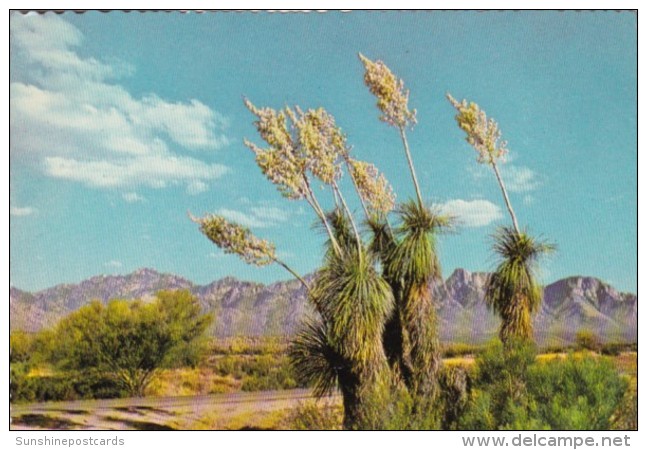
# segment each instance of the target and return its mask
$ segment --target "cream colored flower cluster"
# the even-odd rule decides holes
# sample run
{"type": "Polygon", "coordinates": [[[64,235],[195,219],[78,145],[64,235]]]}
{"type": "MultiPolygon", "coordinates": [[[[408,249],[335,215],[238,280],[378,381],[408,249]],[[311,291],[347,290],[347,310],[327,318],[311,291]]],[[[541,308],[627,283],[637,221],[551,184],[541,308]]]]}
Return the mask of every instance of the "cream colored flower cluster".
{"type": "Polygon", "coordinates": [[[373,212],[386,215],[395,208],[395,194],[383,174],[379,173],[377,168],[372,164],[365,162],[352,159],[349,158],[348,163],[354,181],[360,195],[373,212]]]}
{"type": "Polygon", "coordinates": [[[256,108],[249,100],[245,99],[245,104],[250,111],[257,116],[258,120],[254,123],[262,138],[270,145],[270,149],[262,149],[248,140],[244,141],[245,145],[251,149],[256,154],[256,162],[262,172],[273,184],[277,185],[280,192],[289,199],[303,199],[307,194],[307,188],[304,175],[305,171],[305,164],[297,157],[291,134],[288,127],[286,114],[282,111],[278,112],[270,108],[256,108]]]}
{"type": "Polygon", "coordinates": [[[408,103],[409,91],[404,89],[404,82],[396,77],[382,61],[372,61],[361,54],[358,55],[364,65],[365,69],[364,81],[371,93],[377,97],[378,101],[377,106],[383,114],[379,119],[395,127],[403,129],[408,126],[412,126],[416,124],[416,110],[408,110],[408,103]]]}
{"type": "Polygon", "coordinates": [[[335,123],[334,117],[321,107],[315,110],[310,109],[305,113],[297,107],[296,113],[288,108],[285,109],[291,117],[298,136],[299,146],[302,156],[307,162],[308,167],[312,174],[325,183],[331,185],[341,177],[340,156],[346,153],[346,143],[344,135],[335,123]]]}
{"type": "Polygon", "coordinates": [[[259,119],[254,122],[261,137],[269,145],[269,149],[263,149],[245,139],[245,143],[256,155],[256,161],[262,171],[273,184],[277,185],[283,195],[291,199],[302,199],[308,196],[307,175],[308,171],[326,184],[332,184],[341,177],[341,156],[347,152],[345,138],[335,123],[334,117],[322,108],[304,112],[298,106],[293,110],[287,107],[277,112],[270,108],[256,108],[249,100],[245,100],[246,107],[259,119]]]}
{"type": "Polygon", "coordinates": [[[466,139],[469,144],[473,146],[478,153],[478,163],[494,164],[498,159],[504,158],[508,151],[506,141],[501,140],[501,132],[496,121],[490,118],[488,119],[486,114],[477,104],[472,102],[468,103],[465,99],[459,102],[447,93],[447,98],[457,111],[456,120],[459,126],[467,135],[466,139]]]}
{"type": "Polygon", "coordinates": [[[224,217],[216,215],[210,215],[196,221],[200,224],[201,232],[226,253],[235,254],[241,257],[246,263],[261,266],[268,265],[276,261],[275,248],[274,244],[266,240],[261,239],[253,235],[250,230],[240,225],[227,221],[224,217]]]}

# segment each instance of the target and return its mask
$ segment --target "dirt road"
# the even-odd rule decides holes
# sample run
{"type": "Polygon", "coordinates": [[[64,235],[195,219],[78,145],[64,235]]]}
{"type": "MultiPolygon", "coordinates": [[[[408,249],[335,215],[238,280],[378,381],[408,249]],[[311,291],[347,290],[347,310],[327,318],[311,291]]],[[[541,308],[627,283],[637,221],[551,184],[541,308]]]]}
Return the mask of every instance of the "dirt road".
{"type": "MultiPolygon", "coordinates": [[[[145,430],[211,428],[236,428],[255,427],[260,418],[277,411],[292,409],[302,402],[313,399],[311,391],[306,389],[223,394],[183,397],[158,397],[38,403],[11,405],[12,429],[95,429],[108,430],[131,429],[145,430]]],[[[338,402],[338,397],[331,397],[321,401],[338,402]]]]}

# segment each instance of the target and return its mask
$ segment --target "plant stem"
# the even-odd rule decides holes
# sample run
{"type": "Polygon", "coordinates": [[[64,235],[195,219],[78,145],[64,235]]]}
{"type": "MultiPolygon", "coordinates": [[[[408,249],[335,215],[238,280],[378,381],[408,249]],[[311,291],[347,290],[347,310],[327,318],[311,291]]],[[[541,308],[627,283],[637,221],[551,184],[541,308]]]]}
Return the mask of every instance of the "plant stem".
{"type": "Polygon", "coordinates": [[[357,242],[358,252],[359,258],[361,263],[362,255],[362,241],[354,220],[349,208],[341,192],[338,187],[336,182],[333,182],[333,188],[339,197],[346,213],[348,216],[352,226],[355,236],[357,242]]]}
{"type": "Polygon", "coordinates": [[[369,219],[370,215],[368,209],[359,189],[358,185],[353,174],[351,166],[347,155],[344,159],[351,179],[352,181],[359,198],[367,219],[369,219]]]}
{"type": "Polygon", "coordinates": [[[510,215],[512,219],[513,225],[517,234],[519,235],[520,231],[515,213],[514,212],[507,193],[502,177],[501,177],[497,166],[495,161],[491,161],[491,165],[493,168],[502,192],[506,206],[510,215]]]}
{"type": "Polygon", "coordinates": [[[423,202],[421,193],[414,167],[409,148],[408,142],[406,136],[405,129],[403,126],[399,128],[400,134],[404,147],[407,159],[411,173],[418,201],[420,208],[423,208],[423,202]]]}
{"type": "Polygon", "coordinates": [[[336,239],[321,207],[317,200],[315,195],[311,188],[310,184],[306,176],[304,175],[305,186],[306,186],[310,198],[306,197],[306,199],[313,208],[323,224],[331,241],[333,248],[337,256],[341,257],[343,253],[336,239]]]}
{"type": "Polygon", "coordinates": [[[301,282],[308,292],[310,292],[310,288],[306,281],[295,271],[282,261],[278,259],[274,258],[273,261],[281,266],[290,273],[301,282]]]}

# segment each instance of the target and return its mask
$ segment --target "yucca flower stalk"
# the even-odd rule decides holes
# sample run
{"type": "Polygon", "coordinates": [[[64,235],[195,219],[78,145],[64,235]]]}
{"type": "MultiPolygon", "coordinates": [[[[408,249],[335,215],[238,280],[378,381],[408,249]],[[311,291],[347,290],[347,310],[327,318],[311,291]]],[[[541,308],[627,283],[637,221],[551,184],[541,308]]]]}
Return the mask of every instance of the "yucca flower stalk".
{"type": "Polygon", "coordinates": [[[494,250],[501,259],[495,271],[487,279],[485,299],[488,306],[502,318],[498,336],[507,347],[532,340],[533,335],[532,324],[532,316],[538,309],[542,299],[542,291],[536,280],[535,274],[537,259],[542,255],[556,250],[554,245],[538,241],[530,236],[520,228],[503,180],[497,166],[497,161],[502,160],[508,152],[507,142],[501,139],[501,132],[496,121],[488,117],[478,104],[464,100],[460,102],[447,93],[448,100],[457,111],[456,120],[458,125],[466,134],[466,140],[478,153],[477,162],[491,166],[501,190],[505,205],[510,215],[513,227],[500,227],[494,235],[494,250]]]}
{"type": "Polygon", "coordinates": [[[254,152],[257,164],[269,181],[276,185],[282,195],[291,200],[305,200],[312,208],[326,230],[335,252],[341,254],[341,248],[336,241],[325,214],[312,188],[308,175],[308,170],[328,184],[341,174],[336,165],[338,138],[334,132],[330,131],[330,121],[326,122],[322,120],[328,118],[322,112],[305,114],[299,109],[295,112],[289,108],[278,112],[271,108],[257,108],[248,99],[244,99],[245,106],[258,118],[254,123],[261,137],[271,147],[264,149],[245,139],[245,145],[254,152]],[[322,126],[328,132],[329,145],[317,152],[313,151],[314,144],[318,142],[314,136],[315,123],[324,122],[322,126]]]}
{"type": "Polygon", "coordinates": [[[351,178],[353,182],[367,219],[371,219],[372,217],[385,218],[395,207],[395,193],[383,174],[379,173],[377,167],[367,162],[356,160],[347,155],[345,161],[351,178]]]}
{"type": "Polygon", "coordinates": [[[397,78],[381,60],[372,61],[360,53],[359,57],[365,68],[364,82],[371,92],[377,99],[377,107],[382,113],[379,119],[399,130],[400,137],[402,141],[413,182],[419,206],[423,207],[424,203],[422,197],[406,134],[407,127],[412,128],[416,123],[416,109],[408,110],[409,91],[405,90],[403,80],[397,78]]]}
{"type": "Polygon", "coordinates": [[[306,290],[310,292],[310,286],[297,272],[277,257],[274,243],[256,237],[248,228],[232,222],[219,215],[208,215],[202,218],[196,218],[189,212],[189,218],[200,226],[200,231],[211,241],[226,253],[238,255],[244,262],[261,267],[275,263],[282,267],[302,283],[306,290]]]}
{"type": "Polygon", "coordinates": [[[506,207],[511,217],[515,231],[519,234],[520,230],[516,216],[511,204],[504,182],[500,174],[497,164],[497,160],[503,160],[508,152],[507,146],[507,142],[501,139],[501,132],[496,121],[492,118],[488,118],[486,114],[476,103],[472,102],[468,103],[465,99],[459,102],[448,93],[447,98],[452,105],[457,111],[456,120],[459,126],[466,134],[466,141],[477,151],[478,155],[477,161],[481,164],[487,164],[491,166],[494,172],[502,193],[506,207]]]}

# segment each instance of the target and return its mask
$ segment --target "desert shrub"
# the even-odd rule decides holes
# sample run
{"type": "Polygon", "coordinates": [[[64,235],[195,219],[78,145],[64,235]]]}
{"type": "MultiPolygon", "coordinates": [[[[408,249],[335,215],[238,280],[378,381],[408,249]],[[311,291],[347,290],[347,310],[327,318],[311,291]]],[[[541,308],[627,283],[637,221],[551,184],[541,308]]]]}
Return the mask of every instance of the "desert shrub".
{"type": "Polygon", "coordinates": [[[627,380],[620,376],[610,361],[604,358],[576,357],[572,355],[563,360],[556,359],[545,363],[533,365],[529,372],[528,383],[529,392],[536,404],[536,412],[538,419],[552,429],[603,430],[610,430],[612,416],[620,405],[628,386],[627,380]]]}
{"type": "Polygon", "coordinates": [[[245,391],[253,391],[287,389],[306,386],[297,381],[287,355],[277,353],[275,354],[253,355],[228,355],[219,357],[211,363],[215,373],[221,376],[230,376],[242,382],[241,389],[245,391]]]}
{"type": "Polygon", "coordinates": [[[342,430],[343,412],[341,405],[337,405],[323,401],[307,401],[300,404],[290,412],[286,418],[282,428],[293,430],[342,430]]]}
{"type": "Polygon", "coordinates": [[[451,344],[446,344],[443,349],[443,356],[446,358],[451,358],[469,355],[476,355],[482,353],[484,350],[484,346],[480,345],[469,344],[463,343],[455,343],[451,344]]]}
{"type": "Polygon", "coordinates": [[[287,339],[284,337],[246,337],[239,336],[227,338],[217,338],[212,340],[211,345],[211,352],[215,355],[257,355],[285,353],[287,345],[287,339]]]}
{"type": "Polygon", "coordinates": [[[534,405],[528,395],[526,383],[529,367],[534,363],[536,355],[536,349],[533,345],[526,343],[510,343],[509,348],[504,348],[502,342],[498,341],[489,345],[483,354],[477,358],[474,376],[474,390],[468,394],[468,403],[463,410],[461,416],[455,421],[458,428],[467,429],[512,429],[541,428],[536,426],[528,413],[534,409],[534,405]]]}
{"type": "Polygon", "coordinates": [[[13,402],[68,401],[82,399],[97,399],[120,398],[126,397],[127,393],[113,377],[96,374],[61,373],[50,376],[31,376],[27,373],[15,373],[19,377],[13,378],[14,372],[12,369],[12,380],[10,387],[13,402]]]}
{"type": "Polygon", "coordinates": [[[600,351],[603,355],[614,356],[619,356],[622,352],[633,351],[637,351],[637,344],[635,343],[611,342],[609,342],[602,345],[600,351]]]}
{"type": "Polygon", "coordinates": [[[566,358],[555,358],[543,362],[536,360],[534,348],[527,346],[516,346],[506,351],[501,344],[494,344],[477,360],[475,374],[474,387],[468,394],[468,402],[457,422],[459,428],[492,430],[499,429],[519,429],[604,430],[611,429],[614,417],[626,395],[628,384],[625,378],[620,376],[610,361],[604,358],[577,355],[570,355],[566,358]]]}
{"type": "Polygon", "coordinates": [[[593,332],[589,330],[581,330],[576,333],[575,342],[576,348],[583,350],[588,350],[598,352],[601,350],[602,346],[600,338],[593,332]]]}
{"type": "Polygon", "coordinates": [[[34,401],[35,395],[32,380],[28,375],[30,368],[26,363],[19,362],[21,363],[10,363],[10,400],[12,403],[19,402],[29,402],[34,401]]]}
{"type": "Polygon", "coordinates": [[[635,387],[631,387],[625,394],[616,411],[612,419],[612,424],[611,428],[614,430],[638,430],[638,425],[637,415],[638,409],[638,404],[637,391],[635,387]]]}

